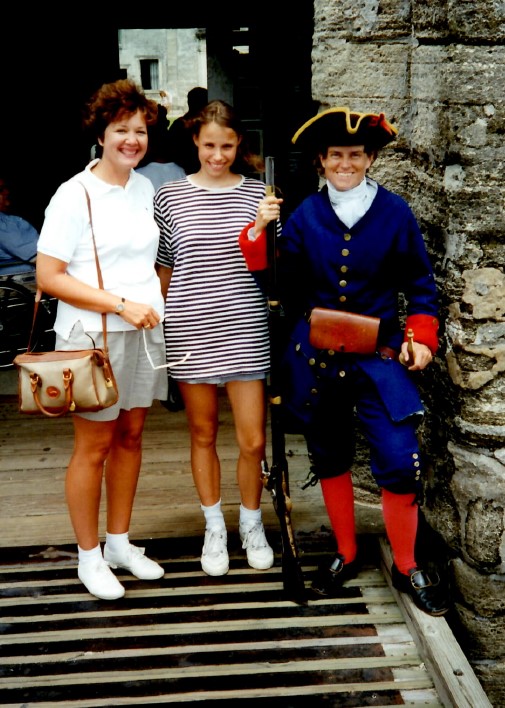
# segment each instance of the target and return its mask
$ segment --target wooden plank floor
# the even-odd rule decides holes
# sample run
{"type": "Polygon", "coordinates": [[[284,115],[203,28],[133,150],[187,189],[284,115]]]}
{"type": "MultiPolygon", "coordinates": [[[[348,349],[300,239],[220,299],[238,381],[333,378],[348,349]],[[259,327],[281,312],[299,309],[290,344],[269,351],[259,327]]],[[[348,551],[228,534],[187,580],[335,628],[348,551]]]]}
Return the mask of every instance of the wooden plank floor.
{"type": "MultiPolygon", "coordinates": [[[[72,543],[74,538],[64,499],[64,480],[66,467],[72,450],[73,432],[70,417],[55,419],[19,414],[17,410],[17,397],[12,392],[15,385],[14,372],[0,372],[0,380],[5,377],[3,390],[8,392],[0,396],[0,452],[2,483],[2,495],[0,499],[0,547],[72,543]]],[[[184,412],[170,413],[156,401],[147,419],[144,437],[143,463],[135,503],[130,533],[131,539],[170,538],[201,536],[203,532],[203,517],[191,475],[189,457],[189,436],[184,412]]],[[[287,444],[294,527],[307,533],[319,532],[328,522],[319,486],[302,489],[308,470],[305,445],[301,436],[287,436],[287,444]]],[[[235,469],[237,453],[230,409],[226,397],[221,400],[221,426],[218,441],[222,467],[222,498],[224,514],[229,531],[237,530],[239,498],[235,477],[235,469]]],[[[358,532],[381,533],[383,529],[381,513],[376,504],[361,503],[358,515],[358,532]]],[[[266,530],[277,532],[278,525],[269,494],[265,491],[261,500],[266,530]]],[[[105,533],[104,516],[102,512],[101,533],[105,533]]]]}
{"type": "MultiPolygon", "coordinates": [[[[381,572],[375,563],[365,566],[357,579],[348,585],[348,595],[337,600],[310,601],[306,607],[283,600],[279,565],[261,573],[248,568],[236,538],[230,539],[231,570],[224,578],[207,578],[199,567],[197,546],[152,541],[148,551],[163,564],[166,574],[160,581],[141,582],[126,574],[118,576],[127,588],[125,599],[106,603],[91,599],[75,576],[75,559],[63,549],[49,558],[39,557],[23,564],[2,565],[0,583],[1,633],[0,646],[0,703],[4,706],[113,706],[206,701],[212,705],[281,706],[336,706],[394,705],[441,706],[436,689],[381,572]]],[[[304,555],[304,570],[308,579],[322,556],[314,549],[304,555]]]]}
{"type": "MultiPolygon", "coordinates": [[[[359,503],[357,511],[361,545],[365,550],[365,563],[357,579],[346,583],[346,592],[337,600],[310,600],[302,606],[286,600],[283,590],[278,525],[268,493],[264,493],[262,505],[266,529],[277,559],[270,571],[253,571],[247,565],[237,534],[239,500],[235,482],[236,449],[229,408],[223,398],[219,445],[222,462],[224,511],[229,531],[230,573],[214,579],[201,572],[202,516],[190,472],[187,428],[184,413],[170,413],[155,403],[145,428],[143,465],[130,536],[165,568],[165,576],[157,581],[141,582],[127,573],[118,575],[126,588],[126,597],[114,602],[97,601],[85,592],[76,575],[76,549],[63,497],[64,474],[72,446],[71,419],[51,420],[18,414],[16,397],[10,391],[0,396],[0,547],[0,706],[81,708],[205,702],[211,706],[255,706],[281,708],[344,706],[456,706],[462,708],[485,708],[488,704],[469,666],[465,663],[444,618],[417,618],[410,599],[402,603],[391,588],[379,510],[373,504],[359,503]],[[453,649],[440,661],[447,676],[443,681],[436,675],[439,658],[431,646],[441,639],[453,649]]],[[[303,439],[287,436],[294,524],[307,588],[319,561],[329,562],[334,552],[319,486],[300,490],[308,471],[303,439]]]]}

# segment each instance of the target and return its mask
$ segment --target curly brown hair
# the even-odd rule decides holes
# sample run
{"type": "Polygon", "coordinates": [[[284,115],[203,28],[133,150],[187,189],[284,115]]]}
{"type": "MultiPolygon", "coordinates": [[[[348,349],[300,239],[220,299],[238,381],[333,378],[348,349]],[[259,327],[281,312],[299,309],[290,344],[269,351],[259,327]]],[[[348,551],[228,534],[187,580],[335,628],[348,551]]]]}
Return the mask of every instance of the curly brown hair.
{"type": "Polygon", "coordinates": [[[83,126],[94,138],[103,139],[105,130],[109,124],[118,121],[124,116],[128,117],[139,111],[144,115],[147,126],[153,125],[157,121],[158,111],[158,103],[146,97],[142,89],[132,79],[122,79],[111,83],[103,84],[93,95],[84,108],[83,121],[83,126]]]}
{"type": "Polygon", "coordinates": [[[222,127],[228,128],[234,131],[241,140],[237,150],[236,158],[231,168],[234,173],[248,172],[250,170],[260,172],[264,172],[264,165],[261,157],[252,153],[249,148],[247,141],[247,135],[236,112],[232,106],[223,100],[217,99],[209,102],[194,118],[187,122],[187,125],[190,129],[193,135],[197,137],[203,125],[214,123],[222,127]]]}

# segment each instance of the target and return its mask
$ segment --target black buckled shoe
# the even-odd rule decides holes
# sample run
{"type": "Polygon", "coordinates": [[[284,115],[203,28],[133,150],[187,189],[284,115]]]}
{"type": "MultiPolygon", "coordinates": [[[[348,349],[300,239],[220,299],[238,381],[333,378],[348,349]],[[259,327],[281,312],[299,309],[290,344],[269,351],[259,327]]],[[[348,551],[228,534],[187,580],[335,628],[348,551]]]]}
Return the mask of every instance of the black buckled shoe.
{"type": "Polygon", "coordinates": [[[395,564],[392,565],[391,573],[393,586],[400,591],[409,594],[418,608],[432,616],[441,616],[447,613],[450,608],[449,601],[437,576],[437,582],[433,582],[427,572],[417,567],[410,569],[408,575],[403,574],[399,572],[395,564]]]}
{"type": "Polygon", "coordinates": [[[347,580],[356,577],[359,569],[357,561],[355,560],[345,565],[343,556],[337,554],[336,558],[330,566],[320,566],[314,579],[311,586],[312,591],[316,596],[324,598],[329,598],[342,596],[345,592],[342,588],[342,584],[347,580]]]}

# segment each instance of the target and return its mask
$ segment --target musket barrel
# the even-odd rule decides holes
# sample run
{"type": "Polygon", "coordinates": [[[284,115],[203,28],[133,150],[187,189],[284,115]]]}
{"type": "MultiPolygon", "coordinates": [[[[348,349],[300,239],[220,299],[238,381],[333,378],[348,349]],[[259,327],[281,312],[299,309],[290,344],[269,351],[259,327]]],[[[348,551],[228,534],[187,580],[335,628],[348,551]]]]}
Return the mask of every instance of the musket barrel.
{"type": "Polygon", "coordinates": [[[274,158],[271,156],[267,156],[265,159],[265,182],[267,186],[267,195],[274,194],[275,187],[274,164],[274,158]],[[271,189],[271,192],[269,193],[268,189],[271,189]]]}

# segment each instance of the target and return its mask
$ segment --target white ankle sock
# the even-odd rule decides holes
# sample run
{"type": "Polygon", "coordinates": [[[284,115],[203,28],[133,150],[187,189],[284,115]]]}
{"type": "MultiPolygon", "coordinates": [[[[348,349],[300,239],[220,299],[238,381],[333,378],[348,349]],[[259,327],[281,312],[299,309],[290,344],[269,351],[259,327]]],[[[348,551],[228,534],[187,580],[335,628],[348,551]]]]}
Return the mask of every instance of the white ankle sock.
{"type": "Polygon", "coordinates": [[[254,510],[246,509],[241,503],[240,508],[239,523],[246,527],[246,528],[251,527],[257,522],[262,520],[262,515],[261,508],[254,510]]]}
{"type": "Polygon", "coordinates": [[[106,531],[106,544],[108,548],[112,553],[116,553],[126,549],[129,545],[129,534],[128,532],[120,534],[112,534],[106,531]]]}
{"type": "Polygon", "coordinates": [[[204,514],[207,528],[225,527],[225,522],[221,507],[221,498],[217,503],[211,506],[207,506],[201,505],[201,508],[204,514]]]}
{"type": "Polygon", "coordinates": [[[89,550],[85,550],[78,546],[78,563],[83,565],[89,563],[95,562],[102,558],[102,551],[99,543],[95,548],[89,550]]]}

